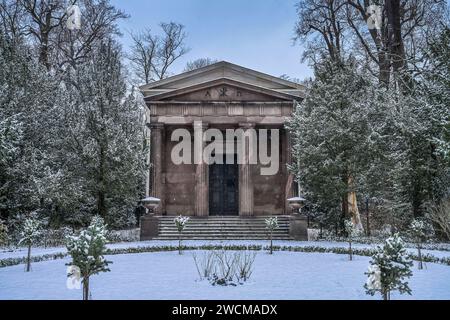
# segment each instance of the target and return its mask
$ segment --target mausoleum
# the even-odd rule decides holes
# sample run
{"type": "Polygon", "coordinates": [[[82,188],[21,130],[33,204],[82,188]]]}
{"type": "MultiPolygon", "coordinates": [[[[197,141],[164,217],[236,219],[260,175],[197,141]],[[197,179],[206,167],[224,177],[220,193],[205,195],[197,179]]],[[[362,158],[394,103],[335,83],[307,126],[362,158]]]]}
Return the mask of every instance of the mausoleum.
{"type": "Polygon", "coordinates": [[[159,218],[159,231],[161,231],[161,221],[166,221],[170,216],[183,215],[198,218],[226,221],[229,216],[239,219],[263,217],[276,215],[281,217],[292,215],[292,210],[286,201],[296,193],[292,176],[286,168],[291,159],[291,143],[289,133],[283,125],[291,115],[296,104],[303,99],[305,89],[302,85],[226,62],[219,62],[211,65],[142,86],[141,90],[149,111],[150,143],[150,169],[148,181],[148,195],[162,200],[152,219],[159,218]]]}

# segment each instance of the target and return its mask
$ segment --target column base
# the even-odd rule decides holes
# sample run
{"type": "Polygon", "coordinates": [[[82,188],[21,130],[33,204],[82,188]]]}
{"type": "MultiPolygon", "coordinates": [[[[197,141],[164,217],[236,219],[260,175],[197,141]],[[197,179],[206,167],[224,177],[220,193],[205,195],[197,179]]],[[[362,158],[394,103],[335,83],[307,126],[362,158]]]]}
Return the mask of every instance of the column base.
{"type": "Polygon", "coordinates": [[[307,218],[299,215],[291,215],[290,218],[290,223],[289,234],[292,239],[302,241],[306,241],[308,240],[307,229],[307,218]]]}
{"type": "Polygon", "coordinates": [[[148,216],[145,216],[141,217],[140,224],[140,241],[151,240],[155,238],[159,235],[159,219],[156,217],[146,215],[148,216]]]}

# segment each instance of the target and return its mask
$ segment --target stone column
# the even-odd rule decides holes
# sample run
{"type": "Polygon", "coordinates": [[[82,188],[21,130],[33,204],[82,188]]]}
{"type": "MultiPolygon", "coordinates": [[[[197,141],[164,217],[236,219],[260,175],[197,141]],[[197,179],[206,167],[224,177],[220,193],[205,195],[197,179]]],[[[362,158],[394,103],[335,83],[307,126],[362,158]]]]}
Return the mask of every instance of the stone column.
{"type": "Polygon", "coordinates": [[[195,216],[206,217],[209,215],[209,209],[208,198],[209,194],[208,189],[208,164],[204,162],[203,155],[203,150],[205,146],[205,141],[203,133],[207,129],[208,125],[207,123],[199,122],[194,122],[194,161],[196,165],[195,182],[195,216]]]}
{"type": "MultiPolygon", "coordinates": [[[[251,141],[246,135],[242,142],[243,144],[243,153],[242,158],[240,162],[239,169],[239,216],[252,216],[254,213],[254,195],[252,175],[252,166],[250,163],[251,156],[250,153],[252,149],[250,145],[251,141]]],[[[254,129],[255,125],[252,123],[243,123],[238,126],[245,131],[249,129],[254,129]]],[[[257,141],[253,141],[253,143],[257,143],[257,141]]]]}
{"type": "Polygon", "coordinates": [[[163,168],[164,146],[163,136],[164,132],[164,125],[160,123],[150,123],[151,135],[151,146],[150,144],[151,152],[151,180],[150,187],[151,185],[150,195],[157,198],[161,199],[160,206],[157,208],[155,213],[159,215],[165,213],[164,185],[163,176],[163,168]]]}

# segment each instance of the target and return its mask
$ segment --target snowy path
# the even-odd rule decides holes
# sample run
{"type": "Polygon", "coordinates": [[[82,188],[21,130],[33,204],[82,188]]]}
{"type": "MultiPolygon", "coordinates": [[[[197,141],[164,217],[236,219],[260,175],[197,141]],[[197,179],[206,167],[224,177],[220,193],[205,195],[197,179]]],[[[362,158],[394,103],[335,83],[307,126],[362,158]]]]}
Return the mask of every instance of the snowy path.
{"type": "MultiPolygon", "coordinates": [[[[183,245],[191,246],[212,245],[258,245],[267,246],[269,241],[255,240],[243,240],[215,241],[190,240],[186,241],[183,241],[183,245]]],[[[330,248],[342,247],[347,248],[348,244],[344,242],[311,241],[310,241],[274,241],[274,245],[281,246],[304,247],[316,246],[330,248]]],[[[110,244],[106,247],[113,249],[115,248],[120,249],[157,246],[178,246],[178,241],[156,241],[131,242],[110,244]]],[[[41,256],[47,254],[67,253],[65,247],[54,247],[50,248],[32,248],[32,256],[41,256]]],[[[27,249],[17,249],[13,251],[0,250],[0,259],[15,258],[22,258],[27,256],[27,249]]],[[[438,258],[450,257],[450,251],[428,250],[423,250],[423,253],[432,255],[438,258]]],[[[353,248],[372,248],[376,247],[376,244],[353,244],[353,248]]],[[[416,254],[416,249],[410,248],[409,251],[416,254]]]]}
{"type": "MultiPolygon", "coordinates": [[[[354,261],[348,261],[347,255],[290,252],[277,252],[272,256],[264,252],[258,252],[255,262],[255,268],[249,283],[236,287],[211,286],[207,281],[199,281],[191,252],[185,252],[181,257],[175,252],[160,252],[109,256],[108,259],[113,261],[111,272],[93,276],[91,280],[93,299],[188,299],[192,300],[217,299],[246,300],[246,299],[378,299],[379,297],[367,296],[363,288],[366,278],[365,273],[370,258],[357,256],[354,261]]],[[[81,299],[81,290],[67,290],[66,285],[66,265],[68,258],[54,261],[47,261],[33,264],[32,272],[25,274],[23,265],[19,265],[0,269],[0,299],[81,299]]],[[[450,299],[450,267],[438,264],[426,263],[426,270],[418,270],[415,266],[410,283],[413,292],[413,296],[400,296],[394,293],[392,299],[450,299]]]]}

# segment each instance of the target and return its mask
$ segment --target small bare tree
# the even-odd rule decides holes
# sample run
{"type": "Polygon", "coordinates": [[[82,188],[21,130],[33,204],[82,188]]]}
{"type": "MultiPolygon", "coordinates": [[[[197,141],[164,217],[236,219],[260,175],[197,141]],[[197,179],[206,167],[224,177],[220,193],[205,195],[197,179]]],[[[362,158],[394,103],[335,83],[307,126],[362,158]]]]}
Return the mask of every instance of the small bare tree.
{"type": "Polygon", "coordinates": [[[186,72],[198,69],[204,67],[205,67],[218,62],[218,60],[209,58],[200,58],[195,60],[187,62],[187,63],[185,67],[184,72],[186,72]]]}
{"type": "Polygon", "coordinates": [[[131,52],[128,57],[132,64],[132,66],[136,75],[139,79],[143,79],[147,83],[155,80],[153,77],[153,67],[156,62],[157,52],[158,38],[152,34],[150,29],[146,29],[145,31],[138,33],[130,33],[133,43],[131,47],[131,52]]]}
{"type": "Polygon", "coordinates": [[[161,23],[162,35],[154,35],[150,29],[146,29],[138,33],[132,33],[131,37],[133,41],[129,58],[136,75],[140,81],[150,82],[163,79],[167,77],[170,66],[178,59],[189,51],[185,44],[186,36],[185,27],[181,24],[171,22],[169,23],[161,23]]]}
{"type": "Polygon", "coordinates": [[[437,228],[439,232],[447,238],[447,240],[450,240],[450,197],[449,199],[443,200],[440,204],[431,206],[427,213],[428,217],[437,228]]]}
{"type": "Polygon", "coordinates": [[[61,69],[68,64],[75,66],[81,61],[86,59],[96,43],[113,34],[119,34],[116,22],[128,16],[105,0],[98,1],[92,0],[0,0],[0,21],[4,30],[14,37],[28,37],[36,45],[36,49],[39,55],[39,61],[48,69],[54,68],[61,69]],[[77,30],[71,30],[66,26],[71,14],[67,9],[75,4],[80,9],[81,27],[77,30]]]}

